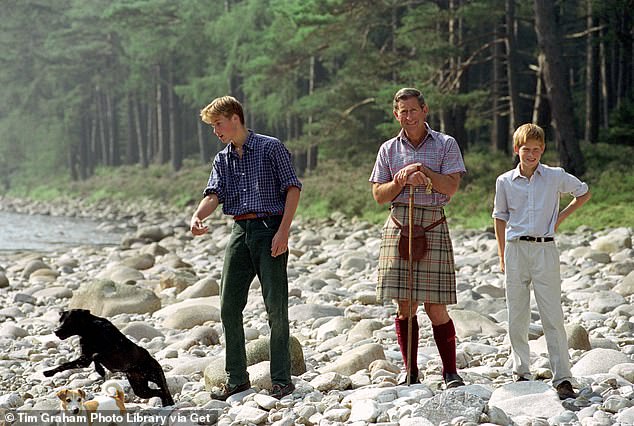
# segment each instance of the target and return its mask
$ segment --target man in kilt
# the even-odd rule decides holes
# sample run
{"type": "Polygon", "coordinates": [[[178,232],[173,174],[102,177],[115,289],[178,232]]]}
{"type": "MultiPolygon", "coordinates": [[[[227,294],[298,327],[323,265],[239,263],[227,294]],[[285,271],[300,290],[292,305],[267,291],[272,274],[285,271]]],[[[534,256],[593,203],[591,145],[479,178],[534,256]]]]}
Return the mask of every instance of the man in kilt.
{"type": "Polygon", "coordinates": [[[432,324],[433,334],[443,365],[442,372],[446,387],[450,388],[465,385],[462,379],[456,372],[456,335],[454,325],[448,313],[447,305],[457,303],[453,248],[443,208],[458,189],[461,178],[466,171],[459,147],[454,138],[431,129],[426,121],[429,109],[421,92],[414,88],[403,88],[396,93],[393,100],[393,113],[401,128],[399,134],[381,145],[370,179],[374,198],[380,204],[391,203],[391,215],[397,220],[387,219],[383,228],[380,251],[377,296],[379,300],[394,300],[399,305],[395,324],[398,343],[409,374],[409,383],[419,383],[418,368],[416,364],[419,334],[416,312],[421,301],[432,324]],[[398,248],[401,230],[397,224],[408,224],[409,186],[414,186],[413,224],[432,228],[426,231],[427,251],[422,259],[413,261],[413,274],[411,295],[408,286],[409,261],[404,259],[398,248]],[[411,364],[408,369],[408,348],[411,364]]]}

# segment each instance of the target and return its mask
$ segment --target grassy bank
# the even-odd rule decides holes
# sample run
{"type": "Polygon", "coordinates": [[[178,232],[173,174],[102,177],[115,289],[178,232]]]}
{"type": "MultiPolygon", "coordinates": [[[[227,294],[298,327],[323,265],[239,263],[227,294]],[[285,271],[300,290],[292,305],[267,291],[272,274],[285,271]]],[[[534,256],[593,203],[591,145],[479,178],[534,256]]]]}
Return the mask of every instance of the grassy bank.
{"type": "MultiPolygon", "coordinates": [[[[194,208],[207,181],[210,166],[187,160],[182,170],[175,173],[167,166],[153,165],[146,169],[136,166],[126,166],[115,169],[99,169],[92,178],[82,182],[72,182],[66,177],[55,177],[42,184],[29,184],[25,178],[23,186],[12,189],[7,195],[40,200],[52,200],[67,196],[80,197],[88,202],[106,199],[115,202],[132,203],[135,199],[146,198],[156,200],[156,208],[160,209],[162,203],[194,208]]],[[[597,144],[583,147],[588,170],[583,179],[590,185],[593,199],[563,224],[562,231],[572,230],[581,225],[599,229],[623,226],[634,226],[634,147],[597,144]]],[[[302,179],[304,186],[298,214],[304,217],[323,218],[336,211],[376,223],[384,222],[388,207],[377,205],[372,198],[368,179],[374,160],[374,153],[368,153],[367,158],[357,158],[354,165],[341,163],[334,160],[321,161],[318,170],[302,179]]],[[[511,159],[506,156],[480,152],[469,152],[465,156],[468,173],[463,179],[460,189],[446,209],[453,226],[475,229],[490,228],[496,176],[512,167],[511,159]]],[[[556,165],[555,153],[548,151],[544,157],[544,163],[556,165]]],[[[562,207],[571,199],[565,196],[562,200],[562,207]]]]}

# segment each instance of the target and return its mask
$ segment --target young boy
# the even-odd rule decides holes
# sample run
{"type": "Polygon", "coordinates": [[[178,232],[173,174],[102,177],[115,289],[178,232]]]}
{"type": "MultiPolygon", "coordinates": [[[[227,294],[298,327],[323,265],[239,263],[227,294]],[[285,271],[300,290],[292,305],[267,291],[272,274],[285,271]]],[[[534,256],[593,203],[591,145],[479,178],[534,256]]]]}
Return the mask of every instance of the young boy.
{"type": "Polygon", "coordinates": [[[246,128],[242,104],[231,95],[215,99],[201,111],[201,119],[212,127],[215,134],[226,146],[215,158],[204,196],[190,221],[190,230],[194,236],[206,234],[209,229],[203,222],[222,203],[225,215],[233,216],[234,222],[230,239],[226,248],[221,283],[220,308],[226,346],[225,353],[227,380],[220,393],[212,394],[212,398],[222,400],[250,388],[245,349],[245,339],[243,327],[243,314],[247,301],[250,285],[255,276],[259,278],[270,327],[270,370],[272,385],[272,395],[278,399],[293,392],[295,388],[291,380],[291,366],[289,341],[287,260],[289,232],[298,204],[302,185],[293,168],[289,152],[278,139],[256,133],[246,128]]]}
{"type": "Polygon", "coordinates": [[[538,125],[524,124],[517,129],[513,136],[514,153],[519,156],[519,166],[497,177],[493,216],[501,269],[505,274],[509,335],[512,349],[513,371],[516,382],[530,379],[528,332],[530,317],[530,284],[532,284],[546,340],[553,377],[552,382],[561,400],[576,397],[570,381],[571,375],[567,341],[561,304],[561,287],[559,253],[554,240],[555,233],[562,221],[591,198],[587,185],[561,168],[551,167],[541,164],[540,160],[545,148],[544,132],[538,125]],[[570,193],[574,198],[563,210],[559,212],[559,198],[561,193],[570,193]]]}

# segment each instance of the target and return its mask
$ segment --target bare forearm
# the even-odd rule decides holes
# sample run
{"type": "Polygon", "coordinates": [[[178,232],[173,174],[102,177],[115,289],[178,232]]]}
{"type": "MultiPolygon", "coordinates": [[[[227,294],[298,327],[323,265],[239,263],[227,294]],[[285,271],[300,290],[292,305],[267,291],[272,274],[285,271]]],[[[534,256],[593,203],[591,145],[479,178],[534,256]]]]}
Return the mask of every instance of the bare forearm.
{"type": "Polygon", "coordinates": [[[375,182],[372,187],[372,191],[374,199],[380,204],[384,204],[390,202],[399,195],[403,188],[400,184],[395,181],[380,184],[375,182]]]}
{"type": "Polygon", "coordinates": [[[287,191],[284,211],[281,223],[279,228],[287,232],[289,231],[295,214],[299,203],[300,195],[300,189],[292,185],[287,191]]]}
{"type": "Polygon", "coordinates": [[[201,221],[205,219],[215,211],[219,204],[216,194],[210,194],[202,199],[192,217],[193,218],[197,218],[201,221]]]}
{"type": "Polygon", "coordinates": [[[557,227],[569,216],[575,211],[587,202],[592,196],[589,191],[579,197],[575,197],[559,214],[557,220],[557,227]]]}
{"type": "Polygon", "coordinates": [[[428,177],[432,180],[433,189],[436,191],[451,197],[457,192],[460,183],[461,177],[461,173],[455,173],[446,175],[435,172],[422,164],[420,170],[428,177]]]}
{"type": "Polygon", "coordinates": [[[498,249],[498,255],[503,258],[504,254],[505,246],[505,239],[506,221],[496,218],[494,220],[494,227],[495,233],[498,249]]]}

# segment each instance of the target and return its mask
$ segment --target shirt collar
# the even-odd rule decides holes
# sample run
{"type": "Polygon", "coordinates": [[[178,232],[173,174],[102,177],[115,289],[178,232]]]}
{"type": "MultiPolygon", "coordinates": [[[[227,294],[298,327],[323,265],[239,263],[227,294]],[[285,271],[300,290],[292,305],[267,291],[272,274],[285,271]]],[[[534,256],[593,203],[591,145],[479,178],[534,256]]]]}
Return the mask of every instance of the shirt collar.
{"type": "MultiPolygon", "coordinates": [[[[519,177],[526,178],[521,174],[520,169],[520,165],[519,163],[513,171],[511,178],[511,180],[514,180],[519,177]]],[[[542,176],[543,172],[543,167],[541,163],[541,161],[536,168],[534,172],[542,176]]]]}
{"type": "MultiPolygon", "coordinates": [[[[249,151],[253,149],[253,141],[255,138],[254,133],[252,130],[248,129],[248,134],[244,144],[243,145],[243,150],[244,152],[249,151]]],[[[232,153],[237,156],[237,153],[233,144],[229,144],[231,154],[232,153]]]]}
{"type": "MultiPolygon", "coordinates": [[[[434,137],[434,133],[433,131],[427,122],[425,122],[425,126],[427,133],[423,141],[417,148],[423,145],[427,142],[427,140],[431,138],[432,140],[434,137]]],[[[399,140],[403,141],[401,142],[406,142],[413,146],[411,142],[407,137],[403,129],[401,129],[398,135],[399,140]]]]}

